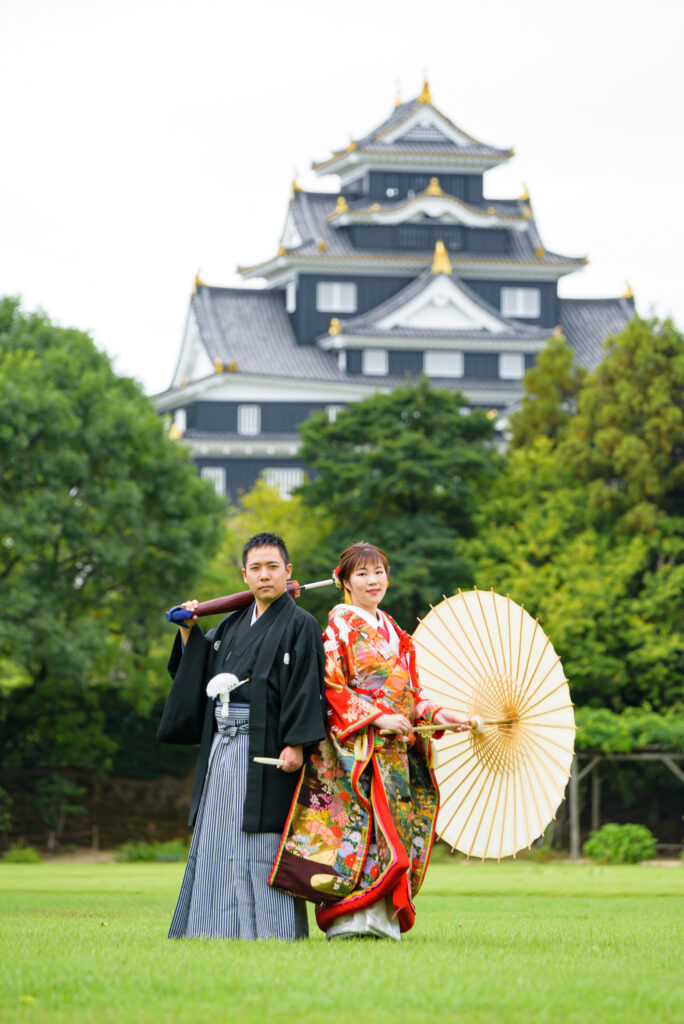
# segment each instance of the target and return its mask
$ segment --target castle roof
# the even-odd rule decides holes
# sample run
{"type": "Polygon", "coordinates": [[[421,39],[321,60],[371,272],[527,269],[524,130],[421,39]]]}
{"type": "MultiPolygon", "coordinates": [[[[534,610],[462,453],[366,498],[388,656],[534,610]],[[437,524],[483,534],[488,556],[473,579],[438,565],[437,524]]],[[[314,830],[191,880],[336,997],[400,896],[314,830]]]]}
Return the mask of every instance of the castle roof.
{"type": "Polygon", "coordinates": [[[278,291],[200,286],[192,297],[192,308],[198,325],[201,341],[212,364],[218,359],[226,368],[235,365],[236,371],[252,375],[263,375],[287,378],[339,382],[347,379],[346,374],[338,369],[336,360],[312,345],[298,346],[285,306],[283,291],[278,291]]]}
{"type": "MultiPolygon", "coordinates": [[[[298,189],[293,191],[280,247],[276,255],[258,264],[237,269],[246,278],[279,276],[291,266],[303,269],[313,268],[314,262],[318,272],[378,272],[387,265],[394,273],[419,274],[431,261],[433,252],[390,249],[361,249],[354,246],[348,231],[335,224],[339,218],[338,193],[308,191],[298,189]]],[[[516,274],[520,267],[537,275],[555,278],[574,271],[586,264],[585,257],[569,257],[543,248],[530,203],[521,200],[484,201],[480,204],[467,204],[453,197],[446,197],[455,207],[467,211],[471,217],[508,219],[517,228],[510,231],[510,248],[508,253],[452,252],[451,258],[457,273],[466,276],[475,270],[492,269],[499,273],[508,269],[516,274]]],[[[376,204],[378,209],[368,208],[367,199],[347,203],[350,221],[357,215],[407,208],[406,201],[396,204],[376,204]]],[[[423,195],[423,199],[438,198],[423,195]]]]}
{"type": "MultiPolygon", "coordinates": [[[[503,317],[496,309],[458,278],[427,269],[397,293],[365,314],[340,320],[340,330],[334,336],[338,348],[340,339],[351,337],[373,337],[390,344],[402,339],[434,341],[495,341],[497,349],[506,341],[526,342],[534,350],[542,347],[549,335],[548,329],[529,325],[503,317]]],[[[333,347],[327,335],[318,340],[325,347],[333,347]]]]}
{"type": "Polygon", "coordinates": [[[634,315],[635,307],[633,298],[559,298],[560,327],[564,336],[573,349],[576,361],[590,371],[595,369],[602,360],[604,353],[604,342],[609,336],[620,333],[634,315]]]}
{"type": "Polygon", "coordinates": [[[335,151],[330,158],[311,164],[318,174],[337,173],[352,178],[356,168],[364,166],[420,166],[431,164],[443,169],[483,171],[508,160],[513,154],[513,149],[502,149],[486,144],[466,132],[449,119],[433,104],[426,82],[421,95],[406,103],[399,103],[388,117],[363,137],[351,141],[346,148],[335,151]]]}

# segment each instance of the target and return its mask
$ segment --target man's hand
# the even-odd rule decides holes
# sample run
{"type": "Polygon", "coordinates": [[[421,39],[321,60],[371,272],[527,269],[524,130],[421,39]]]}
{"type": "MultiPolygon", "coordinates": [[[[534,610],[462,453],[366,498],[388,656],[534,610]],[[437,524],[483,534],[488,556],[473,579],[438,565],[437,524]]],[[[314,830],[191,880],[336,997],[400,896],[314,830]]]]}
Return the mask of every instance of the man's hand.
{"type": "MultiPolygon", "coordinates": [[[[191,625],[187,626],[180,625],[181,638],[184,646],[187,644],[190,633],[190,629],[194,626],[198,619],[197,614],[192,614],[188,617],[191,625]]],[[[179,607],[187,610],[192,613],[197,607],[199,602],[194,599],[182,603],[179,607]]]]}
{"type": "Polygon", "coordinates": [[[285,746],[279,755],[280,760],[284,762],[280,769],[286,772],[290,773],[300,770],[303,764],[303,748],[301,744],[294,746],[285,746]]]}

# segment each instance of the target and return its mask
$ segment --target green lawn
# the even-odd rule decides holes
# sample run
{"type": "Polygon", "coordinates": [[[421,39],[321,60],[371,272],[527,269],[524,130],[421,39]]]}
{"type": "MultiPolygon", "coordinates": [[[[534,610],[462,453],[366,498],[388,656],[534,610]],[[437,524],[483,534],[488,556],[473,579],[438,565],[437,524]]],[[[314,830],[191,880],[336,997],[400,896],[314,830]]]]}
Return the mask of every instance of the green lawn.
{"type": "Polygon", "coordinates": [[[673,1024],[684,1021],[683,917],[684,867],[595,867],[584,864],[519,862],[482,865],[441,858],[431,865],[423,892],[418,896],[418,923],[401,944],[362,941],[326,944],[312,922],[312,941],[297,944],[224,942],[214,940],[168,941],[165,936],[183,870],[180,864],[0,865],[0,1020],[80,1024],[96,1022],[205,1023],[217,1020],[327,1024],[338,1021],[383,1022],[409,1020],[423,1022],[598,1024],[673,1024]]]}

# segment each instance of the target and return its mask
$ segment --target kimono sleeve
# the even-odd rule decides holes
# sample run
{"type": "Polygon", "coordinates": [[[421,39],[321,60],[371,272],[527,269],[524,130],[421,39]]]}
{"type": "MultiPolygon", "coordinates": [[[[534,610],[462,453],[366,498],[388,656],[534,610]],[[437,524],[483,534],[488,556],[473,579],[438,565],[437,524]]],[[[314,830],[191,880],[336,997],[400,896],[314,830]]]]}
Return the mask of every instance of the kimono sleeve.
{"type": "Polygon", "coordinates": [[[169,659],[168,670],[174,680],[163,711],[156,738],[163,742],[191,745],[200,742],[206,704],[205,677],[211,644],[208,639],[196,625],[191,631],[184,650],[178,633],[169,659]]]}
{"type": "Polygon", "coordinates": [[[299,623],[294,642],[289,651],[289,673],[281,699],[280,722],[280,733],[283,744],[293,746],[314,744],[325,737],[324,657],[322,636],[317,621],[307,613],[305,618],[299,623]]]}

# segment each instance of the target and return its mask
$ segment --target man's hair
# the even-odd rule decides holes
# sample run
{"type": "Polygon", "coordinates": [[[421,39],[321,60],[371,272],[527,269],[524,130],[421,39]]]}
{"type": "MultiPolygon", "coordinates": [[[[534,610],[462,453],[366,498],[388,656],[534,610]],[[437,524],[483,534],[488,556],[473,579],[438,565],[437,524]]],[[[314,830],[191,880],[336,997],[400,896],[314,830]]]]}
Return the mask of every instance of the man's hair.
{"type": "Polygon", "coordinates": [[[283,539],[279,536],[275,534],[267,532],[262,532],[251,537],[244,546],[242,554],[242,560],[243,568],[246,567],[247,559],[249,553],[252,549],[266,547],[277,547],[279,550],[285,565],[288,565],[290,560],[287,548],[283,539]]]}

